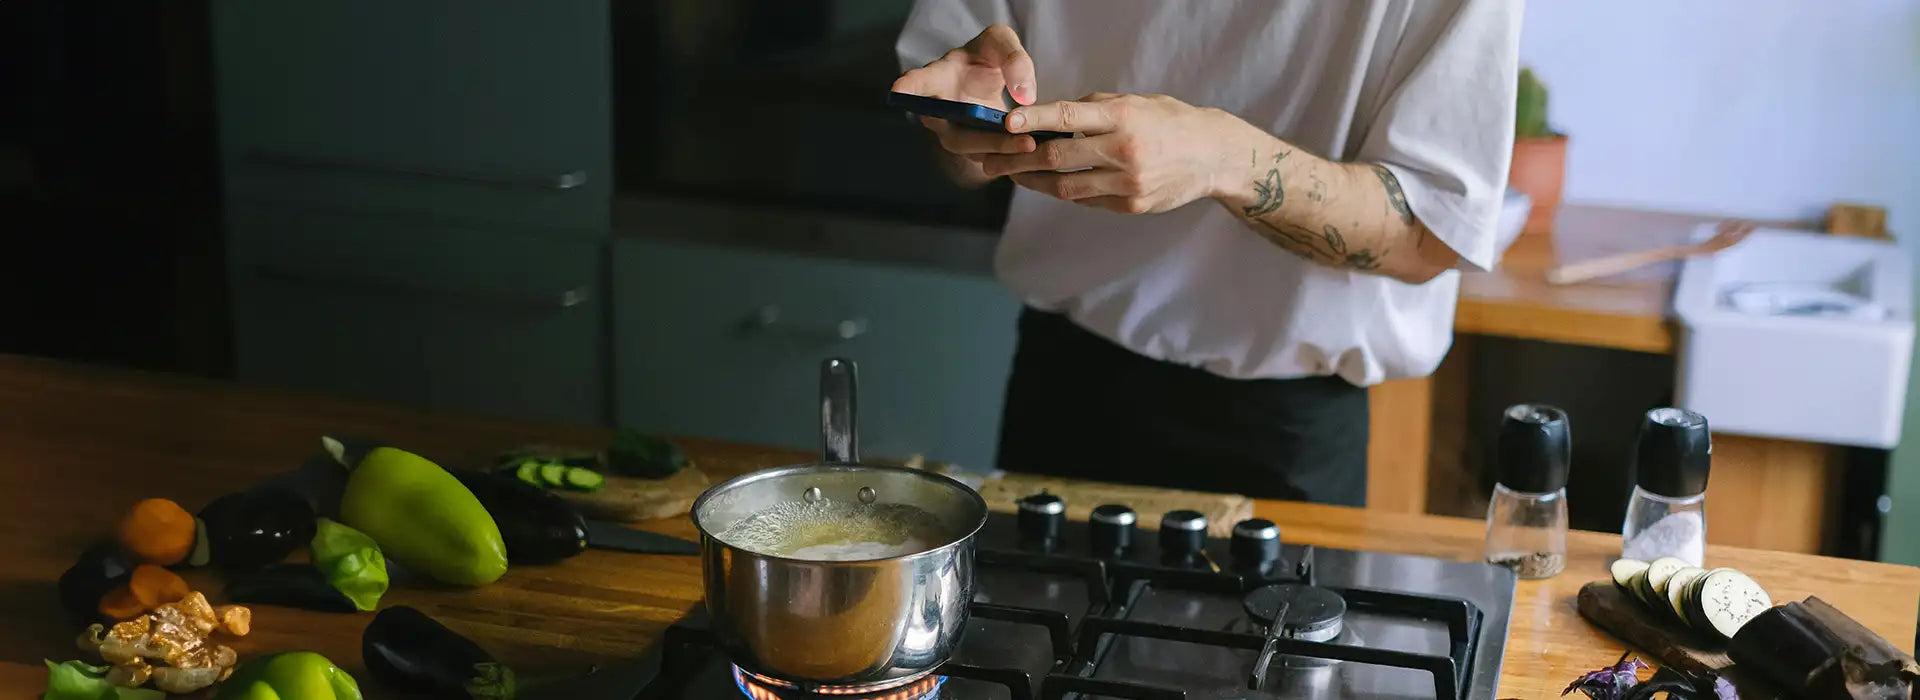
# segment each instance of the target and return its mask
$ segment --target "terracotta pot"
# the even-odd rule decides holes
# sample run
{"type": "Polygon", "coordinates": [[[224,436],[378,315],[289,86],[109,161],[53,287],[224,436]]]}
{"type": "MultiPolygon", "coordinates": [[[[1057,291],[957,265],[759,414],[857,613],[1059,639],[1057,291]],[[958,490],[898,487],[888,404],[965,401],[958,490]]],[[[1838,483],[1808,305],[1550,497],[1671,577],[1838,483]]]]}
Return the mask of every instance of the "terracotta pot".
{"type": "Polygon", "coordinates": [[[1516,140],[1511,164],[1509,186],[1527,195],[1533,204],[1523,232],[1530,233],[1550,233],[1561,198],[1568,138],[1564,134],[1548,137],[1521,138],[1516,140]]]}

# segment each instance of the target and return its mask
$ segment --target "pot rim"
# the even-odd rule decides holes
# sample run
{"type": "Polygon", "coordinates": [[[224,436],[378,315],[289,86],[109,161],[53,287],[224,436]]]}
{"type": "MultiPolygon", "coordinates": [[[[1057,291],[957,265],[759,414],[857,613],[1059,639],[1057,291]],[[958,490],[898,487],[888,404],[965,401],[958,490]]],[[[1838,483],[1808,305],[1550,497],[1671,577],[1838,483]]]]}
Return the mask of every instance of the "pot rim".
{"type": "Polygon", "coordinates": [[[988,518],[989,509],[983,497],[974,489],[948,476],[921,469],[901,466],[836,463],[810,463],[772,467],[740,475],[710,487],[696,498],[689,510],[690,520],[704,538],[763,559],[804,564],[866,564],[899,561],[938,554],[971,541],[984,526],[988,518]],[[797,558],[764,553],[732,544],[710,531],[701,518],[703,506],[717,494],[751,482],[783,476],[802,471],[850,472],[855,471],[883,471],[905,473],[946,483],[965,495],[975,507],[980,517],[969,527],[943,544],[913,553],[881,558],[853,560],[825,560],[797,558]]]}

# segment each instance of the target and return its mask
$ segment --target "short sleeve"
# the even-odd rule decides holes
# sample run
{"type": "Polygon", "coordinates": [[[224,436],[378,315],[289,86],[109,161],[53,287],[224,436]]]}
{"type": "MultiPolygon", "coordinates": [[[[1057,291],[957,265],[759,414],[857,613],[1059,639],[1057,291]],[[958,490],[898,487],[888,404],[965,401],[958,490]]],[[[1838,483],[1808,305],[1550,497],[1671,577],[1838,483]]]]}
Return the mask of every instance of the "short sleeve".
{"type": "Polygon", "coordinates": [[[903,71],[923,66],[937,59],[953,48],[963,45],[989,26],[996,23],[1012,24],[1012,13],[1007,0],[917,0],[896,44],[896,48],[903,71]]]}
{"type": "Polygon", "coordinates": [[[1487,271],[1494,266],[1496,229],[1511,160],[1518,71],[1518,42],[1523,9],[1520,0],[1463,0],[1437,32],[1409,32],[1406,39],[1427,45],[1402,45],[1393,62],[1412,66],[1376,115],[1357,155],[1360,160],[1376,162],[1390,170],[1403,188],[1408,205],[1423,224],[1474,268],[1487,271]]]}

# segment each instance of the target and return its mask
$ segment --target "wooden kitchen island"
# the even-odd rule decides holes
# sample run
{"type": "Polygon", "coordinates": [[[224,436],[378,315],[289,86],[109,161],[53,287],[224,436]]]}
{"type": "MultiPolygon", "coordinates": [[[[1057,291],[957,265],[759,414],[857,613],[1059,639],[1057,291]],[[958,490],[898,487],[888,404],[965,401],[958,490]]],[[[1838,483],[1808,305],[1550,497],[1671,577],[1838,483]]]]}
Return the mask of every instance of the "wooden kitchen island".
{"type": "MultiPolygon", "coordinates": [[[[211,381],[94,368],[0,355],[0,488],[7,496],[0,548],[6,557],[0,587],[0,698],[36,697],[44,677],[40,661],[80,658],[57,602],[55,579],[90,541],[107,531],[132,501],[167,496],[194,510],[218,495],[251,485],[314,457],[320,434],[376,437],[449,464],[461,464],[531,441],[597,445],[608,437],[603,429],[445,415],[321,397],[300,396],[211,381]]],[[[496,584],[473,591],[396,587],[382,603],[414,605],[469,636],[526,675],[573,672],[638,655],[700,597],[697,559],[590,551],[558,565],[515,568],[496,584]]],[[[1615,662],[1623,647],[1576,616],[1573,596],[1582,583],[1605,576],[1604,563],[1619,547],[1615,536],[1576,532],[1568,571],[1556,579],[1519,584],[1498,696],[1553,697],[1576,675],[1615,662]]],[[[1818,594],[1903,648],[1911,648],[1920,600],[1920,569],[1713,546],[1708,563],[1749,571],[1783,601],[1818,594]]],[[[1480,554],[1481,524],[1473,520],[1261,501],[1255,512],[1278,523],[1288,541],[1471,560],[1480,554]]],[[[361,676],[359,636],[370,615],[339,615],[257,606],[252,633],[237,645],[243,657],[293,648],[317,651],[361,676]]],[[[717,477],[806,459],[804,454],[688,439],[681,443],[706,472],[717,477]]],[[[685,537],[695,534],[685,518],[648,523],[649,528],[685,537]]],[[[190,572],[188,581],[218,598],[219,585],[209,572],[190,572]]]]}

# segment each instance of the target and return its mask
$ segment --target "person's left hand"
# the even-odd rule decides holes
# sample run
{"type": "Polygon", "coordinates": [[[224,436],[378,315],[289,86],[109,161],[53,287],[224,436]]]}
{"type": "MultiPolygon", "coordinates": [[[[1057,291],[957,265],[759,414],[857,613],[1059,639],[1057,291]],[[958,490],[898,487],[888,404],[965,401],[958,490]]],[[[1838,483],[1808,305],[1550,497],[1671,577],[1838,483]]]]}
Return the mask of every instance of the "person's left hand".
{"type": "Polygon", "coordinates": [[[1018,107],[1005,119],[1009,132],[1056,131],[1084,134],[1080,138],[1047,140],[1028,153],[977,156],[987,176],[1009,175],[1018,185],[1065,200],[1125,213],[1154,213],[1167,211],[1221,191],[1215,181],[1232,169],[1225,142],[1238,131],[1230,127],[1237,119],[1219,110],[1196,107],[1167,96],[1096,93],[1080,99],[1018,107]]]}

